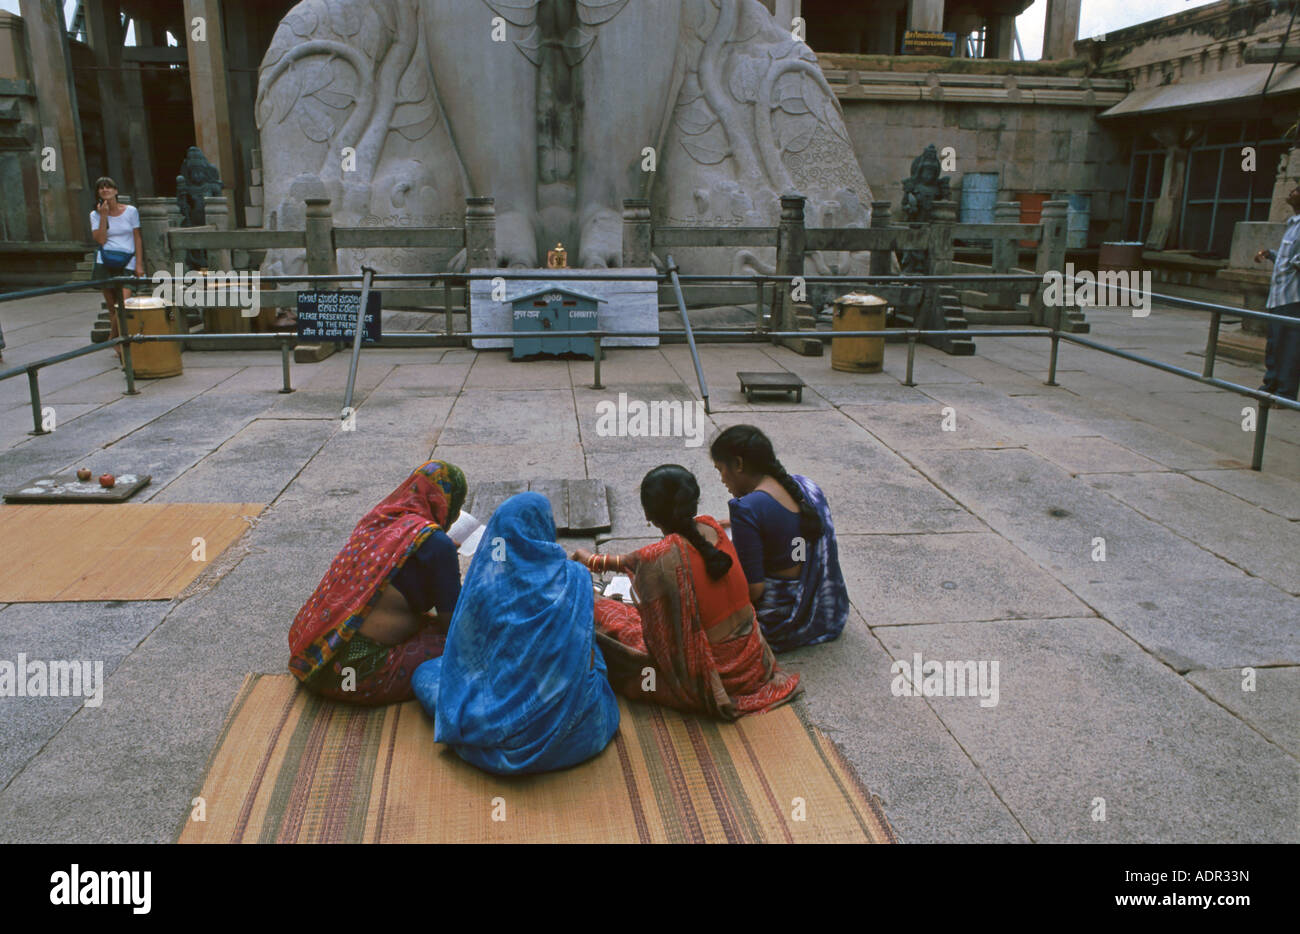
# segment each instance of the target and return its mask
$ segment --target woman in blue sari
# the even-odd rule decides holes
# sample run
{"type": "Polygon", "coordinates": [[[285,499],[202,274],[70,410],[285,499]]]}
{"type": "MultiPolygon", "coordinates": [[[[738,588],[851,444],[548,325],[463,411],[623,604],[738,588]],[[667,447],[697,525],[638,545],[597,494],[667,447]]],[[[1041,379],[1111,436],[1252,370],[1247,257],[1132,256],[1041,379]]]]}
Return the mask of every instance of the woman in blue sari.
{"type": "Polygon", "coordinates": [[[435,723],[435,741],[450,745],[463,759],[487,771],[500,774],[544,772],[572,766],[600,753],[617,732],[620,710],[607,678],[604,656],[595,647],[592,582],[588,571],[570,561],[558,542],[550,505],[546,497],[529,491],[506,500],[493,513],[466,576],[449,629],[444,655],[417,667],[411,683],[416,696],[435,723]]]}
{"type": "Polygon", "coordinates": [[[818,486],[806,477],[789,474],[775,455],[770,439],[755,426],[741,425],[725,429],[711,445],[710,455],[723,482],[734,498],[729,501],[731,536],[749,585],[750,596],[763,634],[775,652],[832,640],[839,636],[848,618],[849,600],[839,564],[834,527],[826,498],[818,486]]]}

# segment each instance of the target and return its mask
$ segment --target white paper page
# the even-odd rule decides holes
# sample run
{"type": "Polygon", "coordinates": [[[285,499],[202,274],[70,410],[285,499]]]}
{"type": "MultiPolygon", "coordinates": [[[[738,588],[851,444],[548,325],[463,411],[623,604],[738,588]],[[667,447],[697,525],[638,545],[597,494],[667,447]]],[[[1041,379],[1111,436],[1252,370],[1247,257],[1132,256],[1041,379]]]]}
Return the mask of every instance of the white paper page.
{"type": "Polygon", "coordinates": [[[473,556],[483,536],[486,526],[480,524],[474,529],[460,546],[459,550],[459,554],[469,557],[473,556]]]}
{"type": "Polygon", "coordinates": [[[620,574],[614,576],[604,590],[604,596],[612,598],[619,595],[626,602],[631,602],[633,590],[632,589],[632,579],[626,575],[620,574]]]}
{"type": "Polygon", "coordinates": [[[447,532],[452,541],[458,545],[465,543],[471,534],[483,525],[474,516],[466,512],[462,512],[447,532]]]}

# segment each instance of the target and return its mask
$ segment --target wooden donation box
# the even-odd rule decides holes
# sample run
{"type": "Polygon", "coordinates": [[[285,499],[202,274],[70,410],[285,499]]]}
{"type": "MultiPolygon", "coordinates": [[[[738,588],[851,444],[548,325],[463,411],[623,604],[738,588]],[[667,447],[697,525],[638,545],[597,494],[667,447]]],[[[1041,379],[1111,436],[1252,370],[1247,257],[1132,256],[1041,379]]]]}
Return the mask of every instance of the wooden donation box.
{"type": "Polygon", "coordinates": [[[565,332],[597,330],[598,324],[598,305],[604,299],[558,285],[529,291],[512,299],[514,340],[512,358],[517,359],[543,354],[573,354],[595,357],[595,339],[590,337],[571,337],[565,332]]]}

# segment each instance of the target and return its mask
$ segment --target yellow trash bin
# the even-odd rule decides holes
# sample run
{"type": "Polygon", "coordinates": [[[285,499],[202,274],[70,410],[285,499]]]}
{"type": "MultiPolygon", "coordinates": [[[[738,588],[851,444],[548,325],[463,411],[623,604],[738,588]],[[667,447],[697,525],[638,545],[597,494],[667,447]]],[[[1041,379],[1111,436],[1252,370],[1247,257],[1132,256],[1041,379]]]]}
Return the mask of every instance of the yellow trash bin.
{"type": "MultiPolygon", "coordinates": [[[[161,299],[147,296],[129,298],[125,302],[128,332],[133,335],[175,334],[180,332],[178,325],[179,310],[161,299]]],[[[131,349],[134,375],[138,378],[150,379],[177,376],[183,373],[180,342],[176,341],[133,343],[131,349]]]]}
{"type": "MultiPolygon", "coordinates": [[[[834,304],[833,331],[876,331],[885,329],[887,301],[875,295],[852,293],[838,298],[834,304]]],[[[884,338],[846,338],[832,339],[831,363],[833,370],[869,373],[881,372],[883,366],[884,338]]]]}

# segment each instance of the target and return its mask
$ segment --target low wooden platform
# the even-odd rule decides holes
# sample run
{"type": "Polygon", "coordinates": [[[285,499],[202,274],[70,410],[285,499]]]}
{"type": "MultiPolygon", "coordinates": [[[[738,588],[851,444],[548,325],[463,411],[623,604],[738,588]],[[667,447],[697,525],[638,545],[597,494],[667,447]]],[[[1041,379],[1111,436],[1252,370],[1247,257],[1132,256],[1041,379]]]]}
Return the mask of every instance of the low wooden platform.
{"type": "Polygon", "coordinates": [[[612,523],[610,516],[607,487],[602,480],[578,479],[551,479],[496,481],[474,485],[464,509],[485,525],[492,512],[509,497],[528,491],[537,492],[545,496],[551,502],[557,533],[582,535],[610,530],[612,523]]]}
{"type": "Polygon", "coordinates": [[[806,386],[800,377],[787,371],[777,372],[737,372],[741,387],[747,402],[752,402],[755,393],[769,394],[776,393],[794,393],[796,402],[802,402],[802,389],[806,386]]]}

